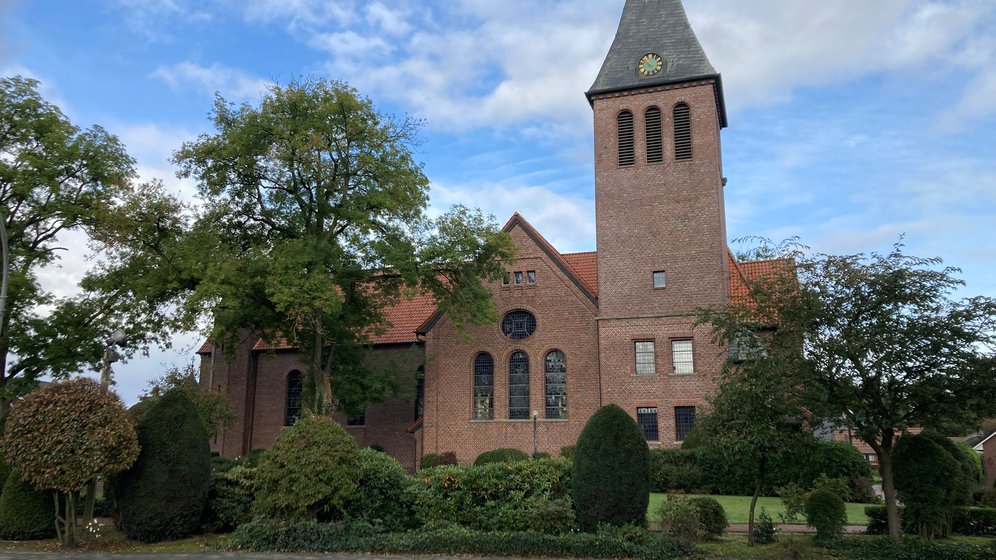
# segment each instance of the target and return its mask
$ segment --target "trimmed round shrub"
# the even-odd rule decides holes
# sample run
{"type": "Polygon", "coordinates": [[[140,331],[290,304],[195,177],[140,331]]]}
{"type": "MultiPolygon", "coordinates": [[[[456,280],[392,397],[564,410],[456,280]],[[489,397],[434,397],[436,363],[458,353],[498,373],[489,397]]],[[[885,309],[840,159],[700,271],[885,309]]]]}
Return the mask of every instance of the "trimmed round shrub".
{"type": "Polygon", "coordinates": [[[40,491],[33,488],[29,483],[22,481],[20,476],[15,472],[11,472],[3,485],[3,491],[0,497],[0,540],[28,540],[47,539],[55,536],[55,517],[53,497],[51,491],[40,491]]]}
{"type": "Polygon", "coordinates": [[[572,495],[579,525],[586,531],[594,531],[600,524],[645,526],[649,498],[651,473],[649,449],[642,432],[632,417],[617,405],[608,405],[598,410],[588,421],[579,437],[575,448],[572,472],[572,495]]]}
{"type": "Polygon", "coordinates": [[[816,490],[807,497],[805,512],[808,525],[816,529],[816,538],[823,541],[833,539],[841,534],[847,521],[845,503],[840,496],[825,490],[816,490]]]}
{"type": "Polygon", "coordinates": [[[177,389],[166,393],[143,414],[137,426],[140,454],[134,465],[113,479],[113,495],[117,505],[123,531],[130,538],[145,542],[152,542],[184,538],[194,533],[199,527],[211,485],[211,459],[207,431],[194,404],[186,394],[177,389]]]}
{"type": "Polygon", "coordinates": [[[721,504],[714,498],[704,496],[692,498],[688,500],[695,508],[706,538],[716,538],[721,537],[729,525],[725,511],[721,504]]]}
{"type": "Polygon", "coordinates": [[[345,430],[328,416],[300,418],[292,427],[282,431],[271,448],[264,452],[257,467],[259,484],[254,510],[260,514],[287,521],[325,520],[341,518],[346,500],[355,492],[360,473],[358,451],[354,440],[345,430]]]}
{"type": "Polygon", "coordinates": [[[474,464],[476,466],[493,463],[522,461],[531,458],[528,454],[518,449],[510,448],[500,448],[494,450],[483,452],[475,459],[474,464]]]}
{"type": "Polygon", "coordinates": [[[358,450],[359,475],[356,491],[345,501],[344,512],[350,518],[363,519],[392,531],[404,530],[414,527],[412,509],[407,488],[411,483],[399,462],[387,454],[368,448],[358,450]]]}
{"type": "Polygon", "coordinates": [[[959,495],[959,489],[963,483],[959,462],[943,447],[927,436],[920,434],[901,437],[894,448],[893,457],[893,471],[895,484],[900,500],[903,504],[903,521],[924,538],[934,538],[946,535],[951,523],[959,495]]]}
{"type": "Polygon", "coordinates": [[[457,465],[458,463],[456,456],[454,452],[445,452],[440,454],[431,453],[423,455],[419,467],[421,469],[425,469],[443,465],[457,465]]]}
{"type": "Polygon", "coordinates": [[[690,500],[682,499],[668,499],[658,508],[657,516],[664,534],[670,537],[683,546],[691,546],[705,536],[706,532],[699,516],[699,510],[690,500]]]}

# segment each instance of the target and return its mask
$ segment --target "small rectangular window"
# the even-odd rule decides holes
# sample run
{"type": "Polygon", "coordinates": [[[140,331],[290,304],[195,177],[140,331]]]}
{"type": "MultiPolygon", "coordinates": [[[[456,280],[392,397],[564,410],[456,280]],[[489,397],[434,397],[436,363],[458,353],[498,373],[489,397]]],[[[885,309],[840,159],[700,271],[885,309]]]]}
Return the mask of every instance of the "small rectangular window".
{"type": "Polygon", "coordinates": [[[646,441],[659,441],[659,437],[657,411],[656,407],[650,407],[646,408],[637,408],[637,422],[644,434],[646,441]]]}
{"type": "Polygon", "coordinates": [[[695,419],[695,407],[686,406],[675,407],[674,411],[675,415],[675,423],[676,441],[683,441],[693,428],[695,419]]]}
{"type": "Polygon", "coordinates": [[[526,280],[527,284],[532,285],[536,284],[536,271],[532,270],[533,271],[527,271],[526,274],[526,280]]]}
{"type": "Polygon", "coordinates": [[[635,343],[635,352],[636,374],[641,375],[653,375],[655,372],[655,341],[640,341],[635,343]]]}
{"type": "Polygon", "coordinates": [[[516,272],[514,272],[514,281],[515,285],[521,285],[523,282],[523,273],[520,271],[516,272]]]}
{"type": "Polygon", "coordinates": [[[347,419],[346,426],[365,426],[365,411],[356,416],[347,419]]]}
{"type": "Polygon", "coordinates": [[[510,285],[511,281],[511,277],[509,273],[505,273],[502,278],[502,286],[506,286],[510,285]]]}
{"type": "Polygon", "coordinates": [[[674,340],[672,343],[672,354],[673,370],[675,374],[690,374],[694,373],[692,342],[691,340],[674,340]]]}
{"type": "Polygon", "coordinates": [[[653,280],[653,288],[664,288],[666,285],[666,277],[664,271],[655,271],[652,276],[653,280]]]}

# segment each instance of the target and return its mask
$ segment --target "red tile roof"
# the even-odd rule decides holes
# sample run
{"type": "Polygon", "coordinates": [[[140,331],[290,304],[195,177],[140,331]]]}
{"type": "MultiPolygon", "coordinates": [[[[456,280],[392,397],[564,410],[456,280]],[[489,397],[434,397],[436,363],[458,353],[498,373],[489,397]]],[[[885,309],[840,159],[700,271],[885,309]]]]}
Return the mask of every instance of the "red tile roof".
{"type": "Polygon", "coordinates": [[[561,257],[573,270],[580,281],[597,297],[598,293],[598,276],[597,253],[593,251],[589,252],[571,253],[561,253],[561,257]]]}

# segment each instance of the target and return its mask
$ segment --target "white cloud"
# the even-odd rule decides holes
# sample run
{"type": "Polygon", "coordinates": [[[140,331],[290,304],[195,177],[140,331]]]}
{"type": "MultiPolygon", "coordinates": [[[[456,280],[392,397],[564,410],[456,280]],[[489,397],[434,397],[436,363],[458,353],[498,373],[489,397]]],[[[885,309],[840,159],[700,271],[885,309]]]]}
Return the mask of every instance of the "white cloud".
{"type": "Polygon", "coordinates": [[[208,93],[219,92],[228,99],[233,101],[242,100],[254,100],[264,93],[271,82],[248,74],[238,69],[228,68],[215,63],[208,67],[190,61],[186,61],[169,66],[160,66],[150,75],[165,81],[174,91],[190,87],[208,93]]]}
{"type": "Polygon", "coordinates": [[[456,204],[480,208],[484,213],[494,215],[501,225],[517,211],[532,225],[560,252],[568,252],[592,250],[593,241],[595,237],[593,200],[585,198],[558,193],[544,187],[503,183],[492,183],[469,185],[445,185],[437,183],[432,185],[431,194],[432,212],[437,214],[456,204]]]}
{"type": "Polygon", "coordinates": [[[355,2],[348,0],[246,0],[242,7],[245,20],[252,22],[266,23],[279,22],[287,25],[289,30],[294,31],[332,24],[339,25],[349,25],[356,21],[358,17],[355,8],[355,2]]]}
{"type": "Polygon", "coordinates": [[[124,21],[127,26],[132,32],[150,42],[162,42],[171,40],[170,27],[178,23],[186,26],[191,25],[204,25],[212,22],[214,16],[199,3],[191,0],[117,0],[118,7],[123,11],[124,21]]]}
{"type": "Polygon", "coordinates": [[[412,27],[406,20],[409,14],[406,10],[393,10],[380,2],[374,2],[366,7],[366,16],[368,21],[376,25],[385,33],[392,35],[402,35],[411,31],[412,27]]]}

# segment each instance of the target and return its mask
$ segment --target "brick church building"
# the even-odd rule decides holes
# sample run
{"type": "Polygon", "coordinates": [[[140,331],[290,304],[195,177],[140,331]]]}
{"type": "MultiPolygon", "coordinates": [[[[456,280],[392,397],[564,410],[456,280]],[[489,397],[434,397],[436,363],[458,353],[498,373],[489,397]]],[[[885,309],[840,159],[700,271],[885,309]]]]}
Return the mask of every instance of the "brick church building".
{"type": "MultiPolygon", "coordinates": [[[[720,132],[727,124],[721,77],[712,67],[689,24],[680,0],[626,0],[617,35],[587,96],[594,114],[596,252],[560,253],[521,214],[513,214],[504,227],[519,249],[505,279],[490,286],[500,317],[498,324],[469,327],[469,338],[461,336],[427,298],[415,298],[388,310],[393,327],[371,338],[373,354],[399,358],[399,377],[414,385],[410,398],[397,397],[368,407],[362,417],[341,420],[360,445],[379,445],[412,471],[423,454],[454,452],[461,463],[470,463],[482,452],[504,446],[559,455],[561,447],[574,444],[588,418],[602,405],[615,403],[634,416],[652,446],[678,446],[713,391],[727,351],[711,343],[709,327],[694,326],[696,308],[723,304],[746,296],[746,279],[769,268],[772,263],[738,263],[727,248],[720,132]]],[[[221,431],[212,443],[213,450],[230,457],[270,446],[278,433],[300,413],[301,373],[307,369],[294,348],[274,346],[248,335],[229,363],[207,343],[202,349],[201,385],[226,394],[238,415],[234,425],[221,431]]]]}

